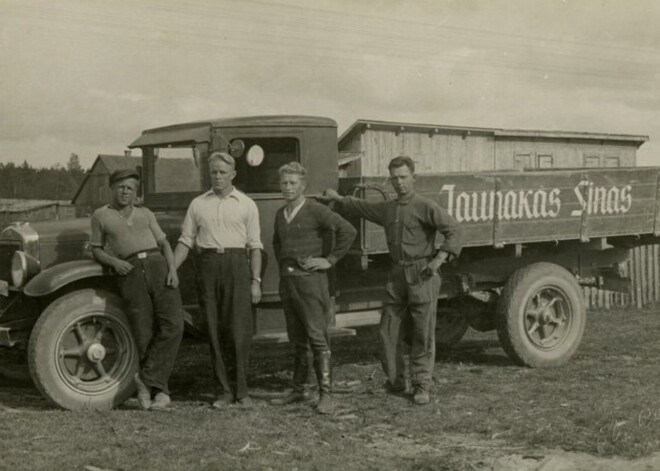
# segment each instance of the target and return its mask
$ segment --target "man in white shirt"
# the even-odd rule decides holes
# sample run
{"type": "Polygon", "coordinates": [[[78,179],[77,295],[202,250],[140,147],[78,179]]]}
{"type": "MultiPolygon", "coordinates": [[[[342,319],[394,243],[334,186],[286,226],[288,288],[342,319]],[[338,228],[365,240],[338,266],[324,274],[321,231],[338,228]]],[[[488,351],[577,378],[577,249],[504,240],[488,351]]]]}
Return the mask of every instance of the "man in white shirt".
{"type": "Polygon", "coordinates": [[[236,174],[234,159],[227,153],[215,152],[209,158],[209,165],[212,189],[194,199],[189,207],[182,226],[182,233],[174,252],[175,263],[177,268],[182,264],[191,249],[195,248],[200,252],[199,271],[202,309],[206,317],[214,372],[218,387],[217,399],[212,406],[222,408],[234,402],[245,405],[250,403],[247,385],[247,374],[253,329],[252,309],[251,304],[261,300],[261,251],[263,247],[260,238],[259,214],[255,202],[233,186],[232,181],[236,174]]]}

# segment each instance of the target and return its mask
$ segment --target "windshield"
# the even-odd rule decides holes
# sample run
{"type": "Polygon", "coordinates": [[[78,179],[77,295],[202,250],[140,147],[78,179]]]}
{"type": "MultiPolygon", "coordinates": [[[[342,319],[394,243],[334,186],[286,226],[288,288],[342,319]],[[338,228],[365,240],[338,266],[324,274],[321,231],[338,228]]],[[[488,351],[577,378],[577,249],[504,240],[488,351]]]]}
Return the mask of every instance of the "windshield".
{"type": "Polygon", "coordinates": [[[185,147],[163,147],[154,149],[155,160],[153,177],[154,181],[154,191],[157,193],[174,193],[181,192],[202,191],[199,167],[195,155],[195,149],[191,146],[185,147]]]}

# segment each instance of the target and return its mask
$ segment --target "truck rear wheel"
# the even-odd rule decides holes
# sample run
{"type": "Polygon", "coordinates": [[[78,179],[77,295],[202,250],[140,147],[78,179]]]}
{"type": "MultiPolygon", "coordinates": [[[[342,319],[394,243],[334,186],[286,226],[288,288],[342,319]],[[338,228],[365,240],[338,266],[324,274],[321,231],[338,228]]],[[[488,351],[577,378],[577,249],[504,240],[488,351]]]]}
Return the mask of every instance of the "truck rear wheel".
{"type": "Polygon", "coordinates": [[[533,367],[552,367],[564,364],[571,358],[576,351],[582,338],[586,323],[586,312],[579,286],[575,277],[564,268],[552,263],[536,263],[520,269],[513,273],[504,286],[497,308],[497,331],[499,340],[506,353],[518,364],[533,367]]]}
{"type": "Polygon", "coordinates": [[[442,308],[439,306],[436,317],[436,328],[435,332],[436,342],[436,348],[440,350],[449,348],[461,340],[465,334],[469,326],[465,316],[459,311],[449,308],[442,308]]]}
{"type": "Polygon", "coordinates": [[[133,342],[120,297],[105,290],[85,289],[69,293],[50,304],[42,314],[33,328],[29,341],[28,358],[31,375],[34,383],[44,396],[56,405],[66,409],[109,409],[124,402],[134,391],[133,378],[138,362],[137,350],[133,342]]]}

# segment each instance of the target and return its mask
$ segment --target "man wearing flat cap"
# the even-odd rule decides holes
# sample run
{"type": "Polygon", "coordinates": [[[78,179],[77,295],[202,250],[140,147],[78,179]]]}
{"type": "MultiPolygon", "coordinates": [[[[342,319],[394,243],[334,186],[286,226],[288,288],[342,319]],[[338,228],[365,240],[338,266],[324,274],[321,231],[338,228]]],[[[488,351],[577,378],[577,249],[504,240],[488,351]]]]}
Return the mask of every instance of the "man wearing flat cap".
{"type": "Polygon", "coordinates": [[[144,409],[166,409],[170,403],[168,382],[183,333],[183,311],[178,287],[179,283],[172,250],[153,213],[146,208],[134,203],[140,178],[135,169],[121,169],[113,172],[109,177],[112,199],[110,204],[98,208],[93,214],[91,220],[91,244],[94,257],[99,262],[110,267],[117,273],[119,290],[126,304],[128,320],[138,350],[140,369],[135,378],[140,406],[144,409]]]}
{"type": "Polygon", "coordinates": [[[183,262],[192,248],[201,255],[198,265],[201,294],[200,302],[206,319],[214,374],[218,388],[214,408],[223,408],[233,403],[249,405],[247,375],[253,330],[252,306],[261,300],[261,251],[263,247],[260,237],[260,227],[258,210],[254,201],[233,186],[232,181],[236,175],[234,158],[225,152],[215,152],[210,155],[208,162],[212,189],[193,199],[189,207],[182,226],[182,233],[174,252],[177,269],[183,262]]]}

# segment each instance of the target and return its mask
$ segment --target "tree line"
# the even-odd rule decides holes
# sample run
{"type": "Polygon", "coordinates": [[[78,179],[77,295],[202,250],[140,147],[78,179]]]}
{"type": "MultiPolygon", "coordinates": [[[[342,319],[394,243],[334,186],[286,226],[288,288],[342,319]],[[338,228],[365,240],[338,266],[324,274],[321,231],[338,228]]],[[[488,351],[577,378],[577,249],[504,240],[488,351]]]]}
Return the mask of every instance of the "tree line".
{"type": "Polygon", "coordinates": [[[79,157],[72,153],[66,166],[57,164],[49,168],[36,168],[24,161],[21,165],[17,165],[12,162],[6,163],[0,163],[0,198],[25,199],[66,200],[71,200],[77,191],[85,176],[85,171],[80,164],[79,157]]]}

